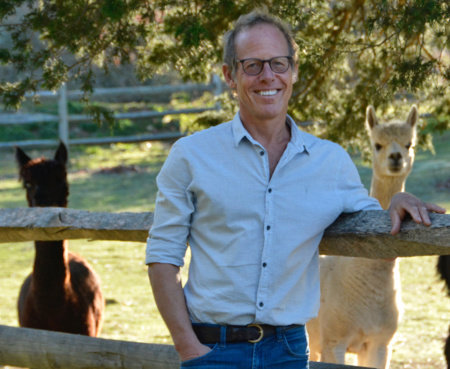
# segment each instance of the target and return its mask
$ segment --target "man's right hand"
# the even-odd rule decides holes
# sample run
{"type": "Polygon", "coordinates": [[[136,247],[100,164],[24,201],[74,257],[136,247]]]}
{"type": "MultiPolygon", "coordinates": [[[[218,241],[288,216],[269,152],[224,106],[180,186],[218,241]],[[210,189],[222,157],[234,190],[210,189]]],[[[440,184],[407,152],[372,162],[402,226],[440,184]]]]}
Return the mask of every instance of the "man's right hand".
{"type": "Polygon", "coordinates": [[[205,355],[211,351],[209,347],[204,345],[200,343],[196,344],[185,345],[187,346],[185,347],[174,347],[176,348],[179,355],[181,361],[185,361],[197,358],[205,355]]]}
{"type": "Polygon", "coordinates": [[[185,361],[199,357],[207,354],[211,349],[200,342],[194,332],[192,326],[187,309],[184,295],[182,287],[180,268],[174,265],[168,264],[153,263],[149,265],[148,272],[155,300],[159,310],[171,334],[175,348],[180,357],[181,361],[185,361]]]}

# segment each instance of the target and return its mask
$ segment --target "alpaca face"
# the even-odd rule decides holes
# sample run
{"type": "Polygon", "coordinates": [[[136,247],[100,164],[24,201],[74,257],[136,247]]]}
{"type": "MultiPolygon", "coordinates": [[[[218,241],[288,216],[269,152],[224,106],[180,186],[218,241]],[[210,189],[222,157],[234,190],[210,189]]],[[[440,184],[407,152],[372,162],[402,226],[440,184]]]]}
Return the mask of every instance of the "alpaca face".
{"type": "Polygon", "coordinates": [[[32,159],[25,154],[20,148],[16,148],[16,159],[19,165],[20,178],[25,189],[29,207],[48,207],[52,206],[59,207],[66,207],[69,192],[67,180],[67,175],[65,166],[67,158],[67,152],[65,146],[61,144],[56,153],[54,159],[46,159],[44,158],[32,159]]]}
{"type": "Polygon", "coordinates": [[[418,119],[417,107],[413,106],[406,121],[405,122],[395,121],[379,125],[373,109],[370,105],[367,109],[366,120],[366,125],[371,142],[373,158],[373,170],[375,175],[382,176],[401,176],[405,177],[410,173],[415,156],[414,149],[416,142],[416,123],[418,119]]]}

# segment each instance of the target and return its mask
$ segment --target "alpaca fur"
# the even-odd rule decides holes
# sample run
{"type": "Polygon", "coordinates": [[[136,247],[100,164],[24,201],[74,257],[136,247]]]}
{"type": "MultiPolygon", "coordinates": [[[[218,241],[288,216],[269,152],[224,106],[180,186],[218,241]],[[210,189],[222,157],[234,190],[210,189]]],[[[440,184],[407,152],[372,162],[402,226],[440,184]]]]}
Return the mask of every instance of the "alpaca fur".
{"type": "MultiPolygon", "coordinates": [[[[442,255],[438,257],[437,270],[441,278],[445,283],[447,291],[448,296],[450,297],[450,255],[442,255]]],[[[447,369],[450,369],[450,326],[449,328],[449,334],[446,340],[444,350],[444,354],[446,359],[447,365],[447,369]]]]}
{"type": "MultiPolygon", "coordinates": [[[[104,301],[100,287],[100,281],[93,269],[80,257],[68,251],[68,240],[59,241],[35,241],[35,255],[33,271],[25,280],[21,288],[18,301],[19,326],[93,336],[98,336],[101,330],[104,307],[104,301]]],[[[42,158],[32,160],[21,148],[16,148],[16,159],[19,166],[20,178],[26,191],[27,200],[30,207],[66,207],[69,190],[66,171],[67,153],[66,147],[61,142],[52,161],[42,158]]]]}
{"type": "MultiPolygon", "coordinates": [[[[327,256],[320,259],[321,285],[321,303],[318,318],[312,320],[307,326],[310,338],[311,360],[320,360],[326,362],[344,364],[346,352],[357,353],[358,365],[384,369],[389,367],[391,352],[390,343],[397,329],[401,313],[400,279],[397,259],[373,259],[333,256],[327,256]]],[[[413,105],[405,123],[397,121],[379,125],[373,106],[369,106],[366,111],[366,127],[370,137],[373,155],[373,172],[370,195],[378,199],[383,209],[387,209],[394,194],[404,190],[405,181],[411,170],[414,159],[414,148],[416,137],[417,108],[413,105]]]]}

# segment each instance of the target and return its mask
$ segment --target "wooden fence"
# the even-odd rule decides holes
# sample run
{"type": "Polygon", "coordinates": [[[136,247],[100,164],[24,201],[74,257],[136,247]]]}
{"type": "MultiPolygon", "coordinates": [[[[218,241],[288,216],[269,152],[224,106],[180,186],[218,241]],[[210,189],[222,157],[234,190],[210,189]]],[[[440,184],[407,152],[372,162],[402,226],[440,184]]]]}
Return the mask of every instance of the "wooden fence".
{"type": "MultiPolygon", "coordinates": [[[[88,115],[74,114],[68,115],[68,101],[81,98],[84,92],[78,90],[68,91],[65,84],[57,92],[45,91],[39,91],[33,95],[27,95],[27,97],[37,97],[58,100],[58,115],[36,113],[32,114],[16,113],[0,113],[0,125],[9,125],[54,122],[58,122],[58,138],[62,141],[67,145],[94,144],[102,144],[124,142],[156,141],[180,138],[183,134],[179,132],[171,132],[155,134],[143,134],[131,136],[92,138],[69,138],[69,126],[70,122],[92,121],[92,117],[88,115]]],[[[206,84],[191,83],[172,85],[125,87],[115,88],[98,88],[93,91],[92,98],[114,98],[126,96],[137,96],[142,97],[166,95],[176,92],[198,92],[211,91],[216,97],[222,93],[222,83],[219,76],[212,75],[210,83],[206,84]]],[[[158,111],[138,111],[113,114],[115,119],[139,119],[161,117],[168,115],[191,114],[200,113],[206,111],[219,109],[219,105],[211,107],[158,111]]],[[[47,139],[10,142],[0,142],[0,149],[17,146],[23,147],[32,146],[54,146],[58,144],[58,139],[47,139]]]]}
{"type": "MultiPolygon", "coordinates": [[[[179,367],[178,357],[173,347],[169,345],[149,344],[96,338],[76,335],[0,325],[0,364],[38,368],[94,369],[125,368],[174,369],[179,367]]],[[[402,232],[395,236],[390,235],[390,219],[387,211],[368,211],[343,215],[326,230],[319,249],[322,254],[342,255],[375,258],[388,258],[398,256],[406,256],[450,254],[450,214],[431,214],[432,225],[428,228],[406,220],[402,226],[402,232]]],[[[12,242],[34,240],[77,239],[116,240],[144,242],[153,219],[152,213],[98,213],[62,208],[19,208],[15,209],[0,209],[0,242],[12,242]]],[[[311,369],[355,369],[358,367],[312,362],[311,369]]]]}
{"type": "MultiPolygon", "coordinates": [[[[432,225],[428,227],[418,225],[410,220],[405,220],[402,225],[402,231],[396,236],[390,235],[391,223],[388,211],[374,210],[348,214],[343,214],[326,230],[319,248],[321,254],[352,256],[371,258],[383,258],[450,254],[450,214],[430,214],[432,225]]],[[[137,213],[127,212],[117,213],[93,212],[64,208],[35,207],[31,208],[0,209],[0,243],[37,240],[81,239],[100,240],[112,240],[145,242],[153,219],[153,214],[149,212],[137,213]]]]}
{"type": "MultiPolygon", "coordinates": [[[[96,338],[78,335],[25,328],[17,328],[0,325],[0,365],[4,364],[37,369],[45,368],[84,369],[179,369],[179,359],[172,345],[151,344],[96,338]]],[[[359,367],[324,363],[311,362],[310,369],[364,369],[359,367]]]]}

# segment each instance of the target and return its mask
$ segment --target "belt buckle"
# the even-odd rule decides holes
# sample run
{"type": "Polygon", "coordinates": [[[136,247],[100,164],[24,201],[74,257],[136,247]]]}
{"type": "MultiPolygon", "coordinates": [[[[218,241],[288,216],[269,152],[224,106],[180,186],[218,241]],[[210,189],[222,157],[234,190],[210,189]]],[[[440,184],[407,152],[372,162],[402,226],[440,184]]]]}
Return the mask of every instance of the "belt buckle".
{"type": "Polygon", "coordinates": [[[250,324],[246,327],[256,327],[259,331],[259,337],[253,340],[248,340],[249,343],[257,343],[261,341],[264,336],[264,331],[261,325],[257,324],[250,324]]]}

